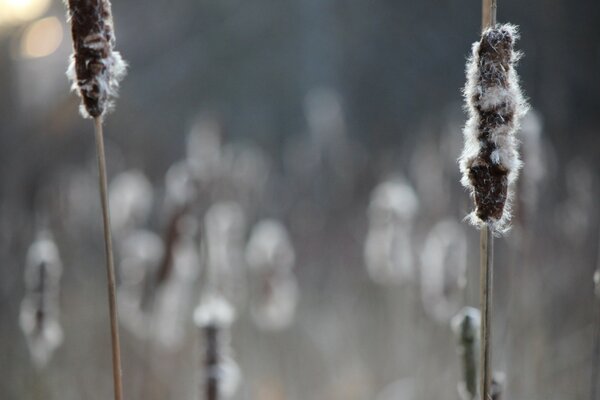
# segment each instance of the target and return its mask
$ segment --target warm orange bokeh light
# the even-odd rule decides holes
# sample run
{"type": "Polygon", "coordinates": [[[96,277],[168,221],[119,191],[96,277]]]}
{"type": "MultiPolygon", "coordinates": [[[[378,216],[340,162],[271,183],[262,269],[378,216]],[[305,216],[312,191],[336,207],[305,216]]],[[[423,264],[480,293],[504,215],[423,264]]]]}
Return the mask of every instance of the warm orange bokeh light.
{"type": "Polygon", "coordinates": [[[31,23],[24,32],[21,40],[20,51],[23,58],[37,58],[47,56],[55,52],[61,43],[63,38],[63,28],[57,17],[47,17],[31,23]]]}

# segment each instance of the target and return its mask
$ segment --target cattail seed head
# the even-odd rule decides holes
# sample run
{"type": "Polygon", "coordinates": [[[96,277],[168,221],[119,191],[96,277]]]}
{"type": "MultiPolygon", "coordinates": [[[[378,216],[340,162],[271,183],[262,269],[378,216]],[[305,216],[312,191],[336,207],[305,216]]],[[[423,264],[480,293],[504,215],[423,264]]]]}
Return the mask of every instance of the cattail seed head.
{"type": "Polygon", "coordinates": [[[63,332],[59,320],[60,312],[59,303],[60,279],[62,272],[62,267],[58,249],[49,231],[41,231],[36,239],[29,248],[24,272],[25,278],[25,295],[21,304],[19,319],[20,325],[25,335],[33,362],[38,367],[44,367],[49,361],[53,353],[61,344],[63,340],[63,332]]]}
{"type": "Polygon", "coordinates": [[[474,200],[476,208],[469,218],[474,225],[489,224],[497,233],[505,230],[510,217],[510,200],[512,196],[512,187],[517,178],[521,163],[517,149],[518,142],[515,136],[522,116],[527,112],[528,107],[519,87],[519,81],[514,67],[521,55],[514,50],[514,43],[518,36],[517,27],[506,24],[484,31],[480,41],[473,44],[472,55],[467,64],[467,81],[464,92],[469,118],[464,129],[465,146],[459,161],[462,177],[462,185],[469,189],[474,200]]]}
{"type": "Polygon", "coordinates": [[[463,376],[463,380],[458,386],[460,397],[465,400],[471,400],[476,398],[478,390],[478,365],[480,346],[480,334],[481,316],[479,310],[471,307],[464,307],[451,321],[451,327],[457,339],[458,352],[462,359],[463,376]]]}
{"type": "Polygon", "coordinates": [[[68,18],[71,25],[71,30],[73,41],[73,52],[67,74],[72,83],[72,89],[78,93],[82,100],[80,110],[82,115],[87,118],[93,118],[102,117],[112,106],[112,99],[116,97],[119,82],[125,75],[126,65],[119,52],[113,51],[115,40],[110,2],[106,0],[66,0],[68,8],[68,18]]]}

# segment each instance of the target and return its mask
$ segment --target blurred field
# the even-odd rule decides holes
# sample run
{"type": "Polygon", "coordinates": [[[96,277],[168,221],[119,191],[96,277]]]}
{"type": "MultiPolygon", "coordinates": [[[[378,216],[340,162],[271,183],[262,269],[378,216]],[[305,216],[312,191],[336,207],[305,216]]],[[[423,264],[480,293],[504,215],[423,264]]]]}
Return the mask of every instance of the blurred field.
{"type": "MultiPolygon", "coordinates": [[[[480,4],[464,1],[435,4],[420,2],[301,0],[139,2],[115,0],[113,6],[118,49],[130,65],[115,112],[108,116],[105,127],[120,288],[125,394],[126,399],[200,399],[202,337],[192,318],[214,264],[223,263],[223,289],[239,315],[231,328],[231,347],[242,377],[233,399],[288,400],[382,400],[459,399],[460,361],[449,319],[465,305],[478,306],[478,232],[462,221],[472,205],[459,183],[457,160],[462,146],[464,63],[472,42],[478,39],[480,4]],[[253,228],[266,218],[280,221],[291,245],[278,260],[276,272],[249,264],[253,228]],[[178,221],[172,274],[158,290],[152,286],[177,211],[186,203],[185,216],[178,221]],[[134,171],[117,192],[117,178],[134,171]]],[[[41,1],[39,10],[13,16],[9,3],[0,0],[0,395],[0,399],[107,399],[112,395],[112,381],[101,220],[91,122],[80,117],[65,74],[71,43],[61,1],[41,1]],[[51,232],[63,267],[56,307],[64,337],[44,368],[36,368],[20,324],[28,249],[43,230],[51,232]]],[[[517,69],[533,109],[523,127],[521,148],[525,165],[519,183],[512,232],[496,241],[493,365],[507,375],[504,399],[590,400],[594,318],[600,318],[592,277],[599,262],[599,162],[600,50],[599,5],[581,1],[522,2],[500,1],[499,19],[520,25],[522,38],[517,46],[526,54],[517,69]]],[[[285,234],[269,232],[265,247],[286,239],[285,234]]]]}

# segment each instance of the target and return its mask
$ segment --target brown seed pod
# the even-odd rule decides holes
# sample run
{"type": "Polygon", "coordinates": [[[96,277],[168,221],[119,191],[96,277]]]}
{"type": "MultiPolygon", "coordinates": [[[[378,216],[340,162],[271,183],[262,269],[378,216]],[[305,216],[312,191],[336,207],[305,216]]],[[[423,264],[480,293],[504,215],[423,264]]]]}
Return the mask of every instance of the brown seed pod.
{"type": "Polygon", "coordinates": [[[480,41],[473,44],[472,55],[467,64],[467,81],[464,92],[469,119],[464,128],[465,147],[459,161],[462,176],[462,184],[470,190],[476,206],[475,210],[469,217],[473,225],[489,224],[497,233],[507,229],[507,224],[510,219],[510,201],[513,189],[521,164],[518,153],[518,142],[515,135],[522,117],[527,111],[528,107],[519,87],[519,81],[514,67],[521,55],[514,50],[514,43],[518,36],[516,27],[507,24],[485,30],[480,41]]]}
{"type": "Polygon", "coordinates": [[[73,52],[67,74],[72,83],[72,89],[78,93],[82,100],[80,110],[83,116],[93,118],[102,117],[112,106],[112,99],[116,97],[119,81],[124,77],[126,70],[126,65],[119,52],[113,51],[115,40],[111,10],[111,3],[107,0],[68,0],[68,18],[71,25],[71,30],[73,41],[73,52]]]}

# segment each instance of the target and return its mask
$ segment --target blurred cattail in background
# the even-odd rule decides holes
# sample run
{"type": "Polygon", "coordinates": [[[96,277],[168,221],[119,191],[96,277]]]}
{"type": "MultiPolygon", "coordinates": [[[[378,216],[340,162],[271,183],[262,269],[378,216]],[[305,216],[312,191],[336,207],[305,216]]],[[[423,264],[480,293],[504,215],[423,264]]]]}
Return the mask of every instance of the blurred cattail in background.
{"type": "Polygon", "coordinates": [[[467,82],[464,91],[469,117],[464,129],[465,146],[459,161],[462,174],[462,184],[469,189],[475,203],[475,210],[469,217],[472,223],[478,226],[489,224],[497,233],[505,230],[510,219],[510,201],[513,196],[512,192],[521,164],[517,150],[517,141],[515,134],[528,107],[519,87],[519,81],[514,67],[520,56],[514,49],[514,43],[518,36],[517,27],[506,24],[485,30],[480,41],[473,44],[472,53],[467,66],[467,82]]]}
{"type": "Polygon", "coordinates": [[[457,349],[462,360],[463,380],[459,383],[458,388],[459,394],[462,400],[472,400],[477,397],[478,389],[478,376],[480,343],[480,334],[481,316],[479,310],[471,307],[465,307],[451,319],[451,326],[457,340],[457,349]]]}
{"type": "Polygon", "coordinates": [[[208,182],[219,176],[221,163],[222,149],[220,126],[216,119],[207,115],[201,115],[192,127],[187,137],[186,150],[186,157],[196,179],[202,182],[208,182]]]}
{"type": "Polygon", "coordinates": [[[60,346],[63,340],[63,332],[59,321],[60,309],[59,305],[60,289],[60,278],[63,271],[58,249],[49,231],[43,230],[38,233],[37,239],[29,246],[24,272],[25,284],[25,296],[22,302],[19,319],[21,328],[25,334],[33,363],[38,367],[43,367],[47,364],[56,348],[60,346]]]}
{"type": "Polygon", "coordinates": [[[153,188],[151,183],[142,171],[136,169],[125,171],[120,173],[111,180],[109,188],[109,200],[112,226],[116,235],[120,236],[128,231],[136,228],[143,224],[147,219],[152,208],[153,196],[153,188]]]}
{"type": "Polygon", "coordinates": [[[253,319],[259,327],[268,330],[280,330],[286,328],[293,320],[298,299],[298,288],[295,277],[292,271],[295,260],[294,250],[287,230],[283,224],[275,220],[267,219],[258,222],[252,229],[246,248],[246,261],[251,272],[256,277],[258,288],[251,293],[252,313],[253,319]]]}
{"type": "Polygon", "coordinates": [[[433,319],[446,324],[458,310],[463,302],[466,284],[467,250],[467,240],[463,228],[458,222],[449,219],[438,222],[431,230],[425,240],[421,255],[421,293],[425,310],[433,319]]]}
{"type": "Polygon", "coordinates": [[[368,273],[372,280],[380,284],[397,284],[413,280],[415,273],[413,248],[411,239],[413,224],[419,208],[419,201],[413,188],[404,180],[395,178],[382,181],[372,192],[368,210],[369,222],[369,227],[364,249],[364,257],[368,273]]]}
{"type": "Polygon", "coordinates": [[[230,328],[235,318],[235,312],[233,308],[225,298],[215,293],[206,293],[194,312],[194,322],[200,331],[203,350],[201,360],[201,394],[199,399],[206,400],[216,400],[229,398],[236,392],[240,379],[240,369],[232,357],[232,351],[230,345],[230,328]]]}
{"type": "Polygon", "coordinates": [[[128,234],[121,242],[119,248],[120,261],[119,266],[120,277],[119,296],[120,319],[124,327],[140,339],[148,336],[149,317],[143,312],[143,304],[144,296],[155,276],[158,265],[163,256],[164,248],[161,238],[153,232],[146,230],[136,230],[128,234]]]}
{"type": "Polygon", "coordinates": [[[204,240],[206,256],[205,290],[219,293],[234,304],[241,304],[245,296],[244,273],[244,258],[243,251],[245,231],[245,216],[241,207],[236,202],[219,202],[211,206],[206,213],[204,220],[204,240]]]}
{"type": "Polygon", "coordinates": [[[162,283],[157,292],[153,312],[153,329],[151,333],[162,347],[175,348],[181,344],[184,337],[186,323],[189,319],[195,299],[196,284],[201,271],[201,259],[197,243],[198,223],[194,217],[187,215],[180,220],[177,227],[178,232],[178,238],[173,247],[172,263],[171,272],[167,280],[162,283]]]}

